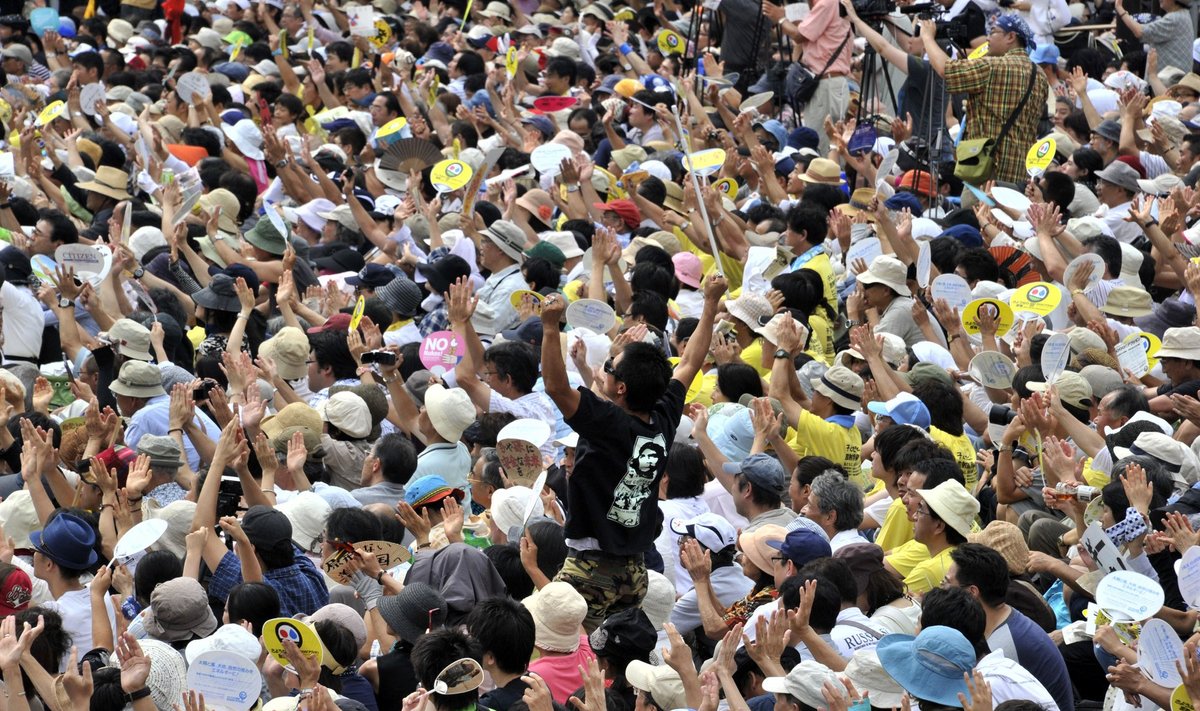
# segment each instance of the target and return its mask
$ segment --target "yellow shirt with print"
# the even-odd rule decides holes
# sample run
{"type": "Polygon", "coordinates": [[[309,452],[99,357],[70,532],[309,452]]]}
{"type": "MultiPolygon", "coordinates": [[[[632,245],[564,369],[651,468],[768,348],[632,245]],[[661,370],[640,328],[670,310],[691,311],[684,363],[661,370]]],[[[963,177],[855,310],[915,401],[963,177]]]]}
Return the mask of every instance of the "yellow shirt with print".
{"type": "MultiPolygon", "coordinates": [[[[907,515],[907,510],[901,497],[893,499],[885,514],[885,518],[875,542],[886,553],[890,553],[909,541],[913,538],[913,526],[907,515]]],[[[926,551],[925,556],[929,556],[926,551]]]]}
{"type": "Polygon", "coordinates": [[[802,410],[796,429],[788,443],[799,457],[815,455],[825,457],[836,463],[841,463],[847,472],[857,471],[861,464],[861,455],[862,439],[858,429],[852,425],[848,427],[824,419],[806,410],[802,410]]]}
{"type": "Polygon", "coordinates": [[[976,451],[965,433],[956,437],[931,425],[929,432],[932,439],[937,443],[950,451],[963,472],[966,490],[973,492],[978,479],[978,466],[976,462],[976,451]]]}
{"type": "Polygon", "coordinates": [[[949,546],[936,555],[915,566],[905,578],[904,582],[910,594],[920,595],[934,588],[940,587],[952,562],[950,553],[954,550],[954,546],[949,546]]]}
{"type": "Polygon", "coordinates": [[[805,263],[801,268],[817,272],[821,277],[825,285],[824,293],[827,304],[836,313],[838,308],[837,291],[837,278],[834,272],[829,255],[823,251],[805,263]]]}
{"type": "Polygon", "coordinates": [[[822,314],[816,313],[809,316],[809,326],[811,334],[806,353],[816,360],[825,362],[829,366],[833,365],[836,353],[834,344],[832,323],[822,314]]]}

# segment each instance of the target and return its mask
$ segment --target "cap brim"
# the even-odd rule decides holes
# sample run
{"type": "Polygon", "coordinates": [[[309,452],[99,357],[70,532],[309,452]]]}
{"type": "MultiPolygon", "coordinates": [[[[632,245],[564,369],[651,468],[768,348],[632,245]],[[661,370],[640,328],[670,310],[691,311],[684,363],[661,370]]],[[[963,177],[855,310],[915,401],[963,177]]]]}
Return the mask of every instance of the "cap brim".
{"type": "Polygon", "coordinates": [[[770,540],[766,541],[766,545],[773,549],[782,551],[784,544],[785,546],[786,539],[777,539],[775,540],[770,540]]]}
{"type": "Polygon", "coordinates": [[[890,412],[887,408],[886,403],[881,401],[873,401],[868,403],[867,409],[871,412],[877,415],[891,417],[890,412]]]}
{"type": "Polygon", "coordinates": [[[723,471],[727,474],[734,475],[741,474],[742,472],[741,464],[737,462],[727,462],[722,465],[723,471]]]}
{"type": "Polygon", "coordinates": [[[790,693],[787,687],[787,677],[767,677],[762,682],[762,688],[764,692],[773,693],[788,694],[790,693]]]}

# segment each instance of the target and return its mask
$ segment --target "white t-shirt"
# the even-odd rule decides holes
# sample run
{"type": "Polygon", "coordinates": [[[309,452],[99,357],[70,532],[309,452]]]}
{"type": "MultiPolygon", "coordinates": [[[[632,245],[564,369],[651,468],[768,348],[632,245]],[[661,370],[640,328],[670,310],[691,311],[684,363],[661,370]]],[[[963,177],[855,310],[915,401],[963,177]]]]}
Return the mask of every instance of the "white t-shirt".
{"type": "MultiPolygon", "coordinates": [[[[85,588],[65,593],[57,600],[46,604],[48,608],[58,611],[62,619],[63,628],[71,637],[80,657],[94,648],[92,632],[92,610],[89,590],[85,588]]],[[[115,616],[111,605],[106,602],[105,607],[114,636],[116,632],[115,616]]],[[[64,669],[69,660],[69,652],[63,659],[64,669]]]]}
{"type": "Polygon", "coordinates": [[[36,359],[40,355],[45,318],[42,306],[28,289],[5,282],[0,288],[0,308],[3,308],[3,351],[7,364],[9,357],[30,358],[36,359]]]}

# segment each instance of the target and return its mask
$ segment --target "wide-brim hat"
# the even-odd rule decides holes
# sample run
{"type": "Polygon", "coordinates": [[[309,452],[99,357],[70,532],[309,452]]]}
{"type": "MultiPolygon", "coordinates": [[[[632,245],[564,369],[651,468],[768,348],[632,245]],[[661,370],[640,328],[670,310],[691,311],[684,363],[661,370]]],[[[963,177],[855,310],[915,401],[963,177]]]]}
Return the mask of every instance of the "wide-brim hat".
{"type": "Polygon", "coordinates": [[[287,242],[287,236],[279,232],[268,217],[262,215],[252,229],[245,233],[245,240],[254,246],[272,255],[281,256],[286,252],[287,242]]]}
{"type": "Polygon", "coordinates": [[[1154,356],[1159,359],[1166,358],[1178,358],[1188,360],[1196,360],[1200,359],[1197,355],[1200,351],[1200,328],[1194,327],[1168,328],[1163,336],[1161,349],[1154,356]]]}
{"type": "Polygon", "coordinates": [[[861,285],[881,284],[887,286],[901,296],[908,296],[910,292],[906,279],[907,269],[899,260],[885,255],[874,258],[867,271],[857,275],[856,280],[861,285]]]}
{"type": "Polygon", "coordinates": [[[819,377],[811,380],[813,388],[830,399],[841,407],[851,410],[859,410],[861,406],[861,399],[864,385],[861,377],[843,366],[834,366],[819,377]]]}
{"type": "Polygon", "coordinates": [[[914,491],[945,524],[966,538],[971,535],[973,523],[980,510],[980,504],[960,482],[951,480],[938,485],[932,489],[919,489],[914,491]]]}
{"type": "Polygon", "coordinates": [[[94,565],[98,559],[98,555],[94,548],[96,533],[88,523],[74,514],[64,513],[56,517],[40,531],[35,531],[30,534],[30,540],[33,548],[61,567],[72,570],[84,570],[94,565]]]}
{"type": "Polygon", "coordinates": [[[129,175],[124,171],[108,166],[101,166],[97,169],[94,180],[77,183],[77,187],[89,191],[98,193],[117,200],[127,200],[132,197],[127,190],[129,175]]]}
{"type": "Polygon", "coordinates": [[[194,303],[207,309],[235,313],[240,312],[241,305],[234,287],[235,282],[229,275],[220,273],[213,276],[208,285],[191,296],[194,303]]]}
{"type": "Polygon", "coordinates": [[[457,442],[465,430],[475,419],[475,407],[465,392],[458,388],[450,389],[435,384],[428,387],[425,394],[425,409],[435,431],[448,442],[457,442]]]}
{"type": "Polygon", "coordinates": [[[889,676],[912,696],[946,706],[957,707],[961,705],[957,698],[959,693],[970,695],[963,675],[974,667],[975,655],[971,645],[961,633],[948,627],[935,626],[923,629],[921,635],[891,634],[879,640],[876,650],[880,663],[889,676]]]}
{"type": "Polygon", "coordinates": [[[422,582],[413,582],[404,586],[400,593],[380,598],[378,608],[381,616],[390,629],[406,642],[413,643],[428,630],[444,626],[448,613],[447,603],[439,591],[422,582]]]}

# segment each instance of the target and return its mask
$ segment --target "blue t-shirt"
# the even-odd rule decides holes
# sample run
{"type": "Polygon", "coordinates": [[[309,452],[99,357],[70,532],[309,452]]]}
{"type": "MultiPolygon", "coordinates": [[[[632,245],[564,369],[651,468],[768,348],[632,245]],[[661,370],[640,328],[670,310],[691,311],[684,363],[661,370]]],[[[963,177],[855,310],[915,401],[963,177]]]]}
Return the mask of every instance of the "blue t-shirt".
{"type": "Polygon", "coordinates": [[[1014,660],[1036,677],[1053,697],[1061,711],[1074,711],[1073,687],[1062,654],[1044,630],[1022,613],[1010,607],[1010,614],[1006,621],[997,627],[986,640],[991,651],[1002,650],[1006,658],[1014,660]]]}

